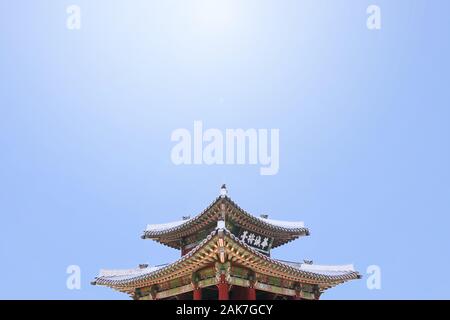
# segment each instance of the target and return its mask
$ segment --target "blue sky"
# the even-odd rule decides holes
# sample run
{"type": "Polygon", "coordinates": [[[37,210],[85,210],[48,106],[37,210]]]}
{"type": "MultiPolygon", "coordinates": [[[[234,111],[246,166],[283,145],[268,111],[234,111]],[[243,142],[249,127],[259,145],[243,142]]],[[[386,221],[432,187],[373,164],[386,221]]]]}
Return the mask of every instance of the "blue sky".
{"type": "Polygon", "coordinates": [[[289,260],[312,259],[319,264],[353,264],[366,277],[326,292],[323,299],[415,299],[450,298],[444,270],[449,267],[450,151],[450,93],[449,86],[450,26],[448,1],[360,1],[271,1],[257,0],[137,1],[27,1],[0,2],[0,226],[0,269],[3,275],[0,298],[51,299],[121,299],[127,296],[89,284],[100,268],[129,268],[141,263],[160,264],[178,259],[178,251],[139,238],[146,224],[168,222],[201,212],[218,194],[219,186],[226,181],[231,197],[243,208],[256,215],[267,213],[274,219],[303,220],[312,234],[273,251],[273,257],[289,260]],[[280,170],[276,176],[261,176],[255,165],[227,166],[175,166],[170,158],[172,131],[178,128],[192,129],[195,120],[201,120],[206,128],[280,128],[280,170]],[[366,28],[366,8],[372,3],[381,6],[382,30],[371,31],[366,28]],[[382,290],[367,290],[366,270],[369,265],[381,266],[382,290]],[[82,284],[80,291],[66,289],[66,267],[80,265],[82,284]],[[72,4],[81,6],[81,30],[66,29],[67,7],[72,4]]]}

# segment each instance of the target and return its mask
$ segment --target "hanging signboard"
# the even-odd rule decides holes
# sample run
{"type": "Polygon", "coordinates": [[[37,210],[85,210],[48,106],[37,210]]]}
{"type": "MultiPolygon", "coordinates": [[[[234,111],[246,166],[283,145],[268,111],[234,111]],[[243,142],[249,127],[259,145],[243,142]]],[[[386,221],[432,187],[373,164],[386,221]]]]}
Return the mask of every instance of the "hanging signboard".
{"type": "Polygon", "coordinates": [[[262,252],[266,254],[268,254],[272,245],[273,241],[273,238],[265,236],[262,235],[252,231],[247,230],[243,228],[238,228],[237,232],[237,236],[241,241],[255,249],[262,252]]]}

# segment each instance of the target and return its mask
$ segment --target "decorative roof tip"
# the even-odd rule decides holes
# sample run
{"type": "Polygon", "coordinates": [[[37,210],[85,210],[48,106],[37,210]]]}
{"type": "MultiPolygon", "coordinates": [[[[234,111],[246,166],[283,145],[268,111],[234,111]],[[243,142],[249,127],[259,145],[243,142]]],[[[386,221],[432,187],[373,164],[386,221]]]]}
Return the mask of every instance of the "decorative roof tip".
{"type": "Polygon", "coordinates": [[[225,197],[228,195],[228,190],[227,192],[226,184],[224,184],[221,186],[220,193],[220,197],[224,198],[225,197]]]}
{"type": "Polygon", "coordinates": [[[215,229],[226,229],[225,223],[226,222],[222,220],[218,220],[217,223],[217,228],[215,229]]]}

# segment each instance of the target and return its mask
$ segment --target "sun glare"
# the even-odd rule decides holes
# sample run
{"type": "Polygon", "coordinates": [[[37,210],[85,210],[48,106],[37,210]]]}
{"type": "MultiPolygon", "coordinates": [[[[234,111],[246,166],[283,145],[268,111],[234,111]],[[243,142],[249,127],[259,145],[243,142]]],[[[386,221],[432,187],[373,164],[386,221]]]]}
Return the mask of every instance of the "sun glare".
{"type": "Polygon", "coordinates": [[[195,0],[192,8],[193,10],[193,21],[198,27],[212,31],[218,31],[225,30],[232,27],[233,21],[235,17],[234,2],[233,0],[195,0]]]}

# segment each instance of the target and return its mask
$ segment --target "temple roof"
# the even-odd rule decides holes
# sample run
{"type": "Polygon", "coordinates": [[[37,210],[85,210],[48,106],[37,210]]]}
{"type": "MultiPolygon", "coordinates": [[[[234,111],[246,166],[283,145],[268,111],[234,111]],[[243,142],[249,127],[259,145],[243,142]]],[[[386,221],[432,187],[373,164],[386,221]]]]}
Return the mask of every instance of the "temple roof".
{"type": "Polygon", "coordinates": [[[195,217],[169,223],[148,225],[142,236],[143,239],[152,239],[174,248],[181,248],[182,244],[181,239],[188,236],[195,234],[216,223],[219,220],[223,219],[228,220],[229,219],[251,230],[260,234],[269,236],[274,238],[274,242],[272,248],[282,245],[299,237],[309,235],[309,231],[301,221],[296,222],[288,221],[276,220],[255,216],[247,212],[238,206],[231,198],[226,195],[221,195],[212,202],[208,207],[195,217]]]}
{"type": "Polygon", "coordinates": [[[291,266],[300,270],[310,272],[327,276],[344,276],[350,272],[355,272],[353,264],[343,265],[321,265],[305,263],[295,262],[290,262],[281,260],[277,260],[283,263],[291,266]]]}
{"type": "MultiPolygon", "coordinates": [[[[147,225],[145,232],[147,234],[154,234],[152,235],[168,233],[181,229],[186,225],[190,225],[193,219],[189,218],[188,219],[166,223],[158,224],[151,224],[147,225]]],[[[306,230],[303,221],[289,221],[275,220],[266,218],[258,217],[251,217],[257,219],[269,225],[273,228],[281,228],[287,230],[294,230],[292,229],[299,230],[297,229],[306,230]]],[[[200,217],[196,217],[196,219],[200,217]]]]}
{"type": "Polygon", "coordinates": [[[218,260],[218,253],[219,239],[223,239],[223,248],[229,260],[244,265],[261,273],[304,283],[317,284],[324,290],[346,281],[359,278],[360,276],[351,265],[337,266],[327,266],[294,262],[289,262],[273,259],[259,252],[246,244],[224,227],[219,226],[191,251],[176,261],[166,265],[125,270],[102,270],[93,283],[99,285],[108,286],[120,291],[132,293],[134,288],[148,286],[191,274],[192,272],[218,260]]]}

